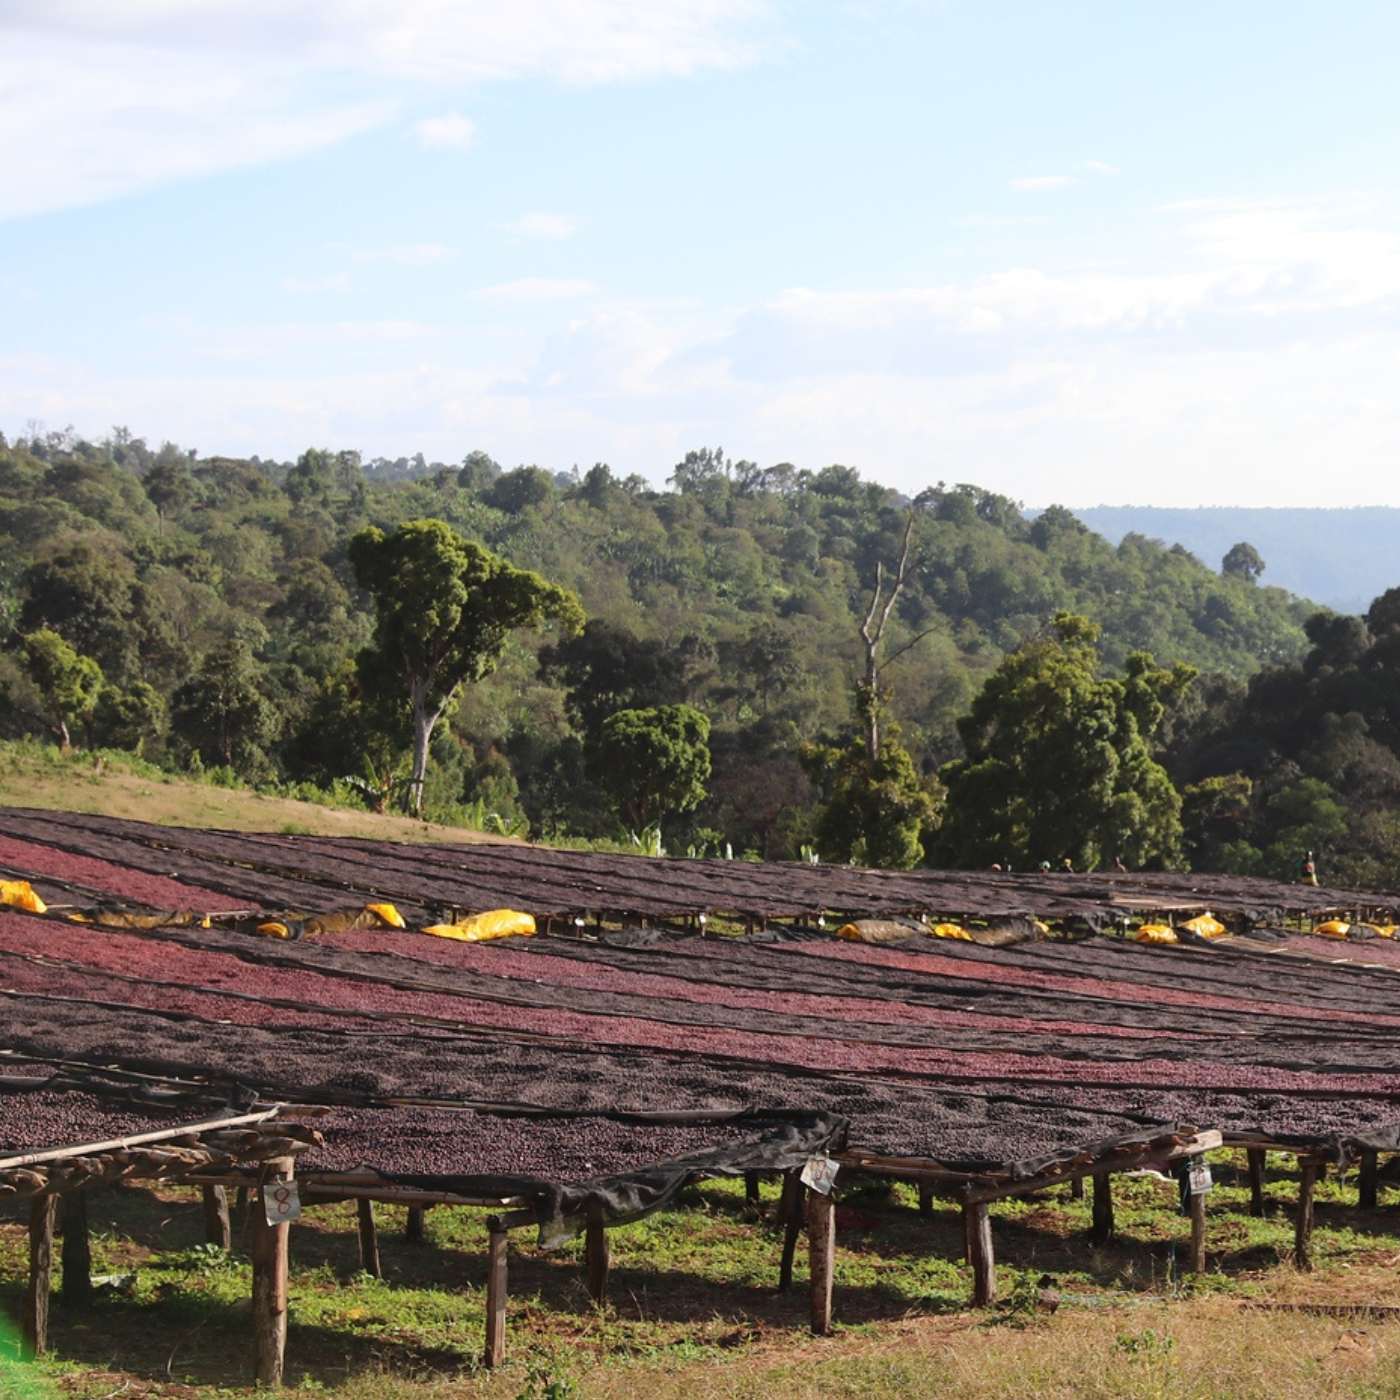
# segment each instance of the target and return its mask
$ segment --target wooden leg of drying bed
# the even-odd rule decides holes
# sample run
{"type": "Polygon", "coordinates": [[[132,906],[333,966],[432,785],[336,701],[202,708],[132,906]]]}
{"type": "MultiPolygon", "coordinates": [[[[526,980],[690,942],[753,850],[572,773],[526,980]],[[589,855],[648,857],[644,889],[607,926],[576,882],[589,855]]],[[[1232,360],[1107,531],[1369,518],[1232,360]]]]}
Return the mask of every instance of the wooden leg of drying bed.
{"type": "Polygon", "coordinates": [[[989,1208],[987,1202],[971,1202],[963,1206],[965,1230],[973,1273],[973,1307],[990,1307],[997,1301],[993,1244],[989,1208]]]}
{"type": "Polygon", "coordinates": [[[75,1189],[62,1195],[61,1216],[63,1233],[61,1296],[67,1306],[80,1306],[90,1302],[92,1291],[87,1192],[75,1189]]]}
{"type": "Polygon", "coordinates": [[[817,1191],[809,1191],[808,1196],[809,1271],[811,1306],[811,1329],[814,1335],[825,1336],[831,1332],[833,1300],[835,1232],[835,1212],[833,1198],[817,1191]]]}
{"type": "Polygon", "coordinates": [[[1070,1191],[1071,1199],[1080,1200],[1084,1198],[1084,1184],[1082,1176],[1075,1176],[1070,1183],[1070,1191]]]}
{"type": "Polygon", "coordinates": [[[806,1190],[796,1170],[784,1173],[781,1216],[784,1222],[784,1241],[780,1268],[779,1291],[787,1291],[791,1286],[796,1248],[803,1221],[803,1198],[806,1190]]]}
{"type": "Polygon", "coordinates": [[[1247,1152],[1249,1186],[1250,1190],[1250,1215],[1261,1218],[1265,1213],[1264,1188],[1264,1179],[1267,1155],[1264,1149],[1250,1148],[1247,1152]]]}
{"type": "Polygon", "coordinates": [[[201,1188],[205,1235],[206,1242],[228,1251],[232,1246],[232,1232],[227,1192],[223,1185],[209,1185],[201,1188]]]}
{"type": "Polygon", "coordinates": [[[409,1206],[407,1212],[404,1233],[404,1239],[406,1243],[415,1244],[423,1243],[425,1239],[425,1209],[420,1206],[409,1206]]]}
{"type": "Polygon", "coordinates": [[[1111,1173],[1093,1173],[1092,1220],[1090,1238],[1092,1243],[1099,1246],[1108,1245],[1114,1234],[1114,1212],[1111,1181],[1111,1173]]]}
{"type": "Polygon", "coordinates": [[[610,1264],[610,1245],[606,1229],[600,1217],[593,1215],[588,1221],[585,1238],[585,1256],[588,1291],[594,1302],[601,1305],[606,1299],[610,1264]]]}
{"type": "MultiPolygon", "coordinates": [[[[279,1387],[282,1382],[287,1331],[289,1223],[269,1224],[264,1199],[254,1198],[250,1203],[252,1238],[252,1301],[255,1349],[255,1373],[258,1384],[271,1388],[279,1387]]],[[[264,1195],[278,1183],[292,1179],[293,1158],[272,1158],[268,1163],[268,1176],[260,1196],[264,1195]]]]}
{"type": "Polygon", "coordinates": [[[28,1283],[22,1302],[21,1326],[23,1354],[29,1357],[41,1356],[47,1349],[49,1311],[52,1276],[52,1258],[55,1218],[58,1206],[58,1197],[47,1193],[36,1197],[31,1202],[29,1224],[29,1272],[28,1283]]]}
{"type": "Polygon", "coordinates": [[[1295,1229],[1295,1264],[1299,1270],[1310,1270],[1312,1266],[1310,1249],[1314,1218],[1314,1189],[1317,1177],[1317,1165],[1305,1161],[1301,1164],[1295,1229]]]}
{"type": "Polygon", "coordinates": [[[493,1369],[504,1361],[506,1332],[506,1312],[508,1292],[508,1233],[494,1218],[489,1224],[486,1300],[486,1320],[483,1365],[493,1369]]]}
{"type": "Polygon", "coordinates": [[[1378,1204],[1378,1154],[1372,1151],[1368,1151],[1361,1154],[1358,1184],[1358,1205],[1361,1209],[1370,1210],[1376,1209],[1378,1204]]]}
{"type": "Polygon", "coordinates": [[[375,1278],[382,1278],[382,1272],[376,1222],[374,1212],[374,1203],[365,1197],[357,1200],[357,1217],[360,1266],[364,1272],[375,1278]]]}
{"type": "Polygon", "coordinates": [[[744,1175],[746,1202],[756,1205],[761,1202],[760,1179],[757,1171],[745,1171],[744,1175]]]}
{"type": "Polygon", "coordinates": [[[1206,1262],[1205,1244],[1206,1206],[1206,1193],[1192,1193],[1189,1198],[1188,1206],[1191,1228],[1191,1234],[1188,1261],[1188,1271],[1195,1274],[1204,1273],[1206,1262]]]}
{"type": "Polygon", "coordinates": [[[919,1213],[925,1217],[933,1215],[933,1206],[934,1194],[931,1186],[922,1183],[918,1188],[919,1213]]]}

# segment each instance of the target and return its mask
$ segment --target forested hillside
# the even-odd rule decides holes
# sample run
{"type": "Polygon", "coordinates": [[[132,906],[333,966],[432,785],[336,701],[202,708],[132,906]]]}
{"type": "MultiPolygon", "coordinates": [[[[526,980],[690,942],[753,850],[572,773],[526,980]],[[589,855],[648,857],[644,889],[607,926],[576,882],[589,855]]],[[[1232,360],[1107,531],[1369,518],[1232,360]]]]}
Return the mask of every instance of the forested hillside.
{"type": "MultiPolygon", "coordinates": [[[[907,573],[883,639],[880,706],[929,793],[939,769],[964,753],[958,722],[1002,658],[1067,610],[1101,627],[1096,657],[1111,676],[1138,650],[1242,682],[1261,668],[1295,663],[1308,649],[1302,623],[1314,609],[1282,592],[1204,567],[1184,551],[1130,535],[1115,548],[1057,507],[1028,522],[1017,502],[971,487],[932,483],[912,502],[840,465],[814,471],[759,466],[702,449],[674,467],[669,491],[597,466],[560,475],[530,466],[504,471],[481,451],[454,465],[311,450],[292,464],[200,455],[167,443],[157,450],[119,430],[97,444],[59,433],[0,443],[0,633],[6,731],[130,749],[180,770],[223,768],[255,784],[314,783],[377,805],[402,801],[411,745],[402,705],[386,710],[367,693],[378,680],[402,701],[404,689],[367,581],[374,526],[390,535],[405,521],[433,520],[558,588],[526,625],[499,633],[500,666],[452,694],[433,736],[424,812],[542,836],[614,836],[636,821],[663,818],[668,845],[792,856],[818,837],[818,790],[840,792],[839,747],[858,726],[854,686],[863,654],[859,634],[879,566],[895,569],[907,516],[914,510],[907,573]],[[690,773],[670,812],[619,789],[617,756],[636,741],[616,713],[688,705],[708,722],[709,774],[690,773]],[[569,595],[576,596],[588,625],[578,633],[569,595]]],[[[696,721],[677,719],[673,734],[640,736],[680,751],[697,741],[696,721]]]]}
{"type": "Polygon", "coordinates": [[[1400,583],[1400,564],[1396,564],[1394,542],[1400,531],[1400,509],[1388,507],[1317,508],[1254,507],[1171,508],[1128,506],[1101,506],[1075,510],[1076,516],[1114,544],[1131,532],[1185,547],[1210,567],[1218,567],[1225,554],[1240,541],[1252,545],[1266,565],[1261,579],[1342,612],[1362,614],[1377,595],[1400,583]]]}

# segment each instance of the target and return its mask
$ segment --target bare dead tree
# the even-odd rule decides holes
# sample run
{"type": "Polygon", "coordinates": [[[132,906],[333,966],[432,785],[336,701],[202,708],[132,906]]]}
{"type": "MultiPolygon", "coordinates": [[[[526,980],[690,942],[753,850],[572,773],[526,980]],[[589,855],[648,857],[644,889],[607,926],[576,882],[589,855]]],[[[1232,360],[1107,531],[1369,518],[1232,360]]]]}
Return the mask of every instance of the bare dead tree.
{"type": "Polygon", "coordinates": [[[858,705],[866,730],[867,753],[872,762],[878,760],[880,748],[880,723],[884,697],[881,687],[881,674],[885,664],[880,661],[881,644],[896,601],[905,583],[915,515],[911,508],[906,521],[897,565],[892,579],[887,576],[883,561],[877,561],[875,586],[860,631],[865,651],[864,677],[857,685],[858,705]]]}

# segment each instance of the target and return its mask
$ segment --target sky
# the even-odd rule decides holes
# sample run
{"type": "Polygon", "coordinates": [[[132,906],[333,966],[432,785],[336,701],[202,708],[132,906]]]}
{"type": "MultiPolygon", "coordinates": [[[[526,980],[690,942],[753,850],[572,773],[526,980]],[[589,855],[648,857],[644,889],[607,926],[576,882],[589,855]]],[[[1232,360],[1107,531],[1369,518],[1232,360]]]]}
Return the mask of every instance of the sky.
{"type": "Polygon", "coordinates": [[[204,452],[291,458],[310,445],[455,462],[471,450],[560,470],[602,461],[661,483],[688,449],[707,444],[763,464],[844,465],[910,493],[938,481],[977,483],[1033,504],[1400,505],[1400,89],[1393,80],[1400,5],[1329,0],[1178,0],[1173,5],[1032,0],[232,0],[0,0],[0,431],[127,428],[204,452]]]}

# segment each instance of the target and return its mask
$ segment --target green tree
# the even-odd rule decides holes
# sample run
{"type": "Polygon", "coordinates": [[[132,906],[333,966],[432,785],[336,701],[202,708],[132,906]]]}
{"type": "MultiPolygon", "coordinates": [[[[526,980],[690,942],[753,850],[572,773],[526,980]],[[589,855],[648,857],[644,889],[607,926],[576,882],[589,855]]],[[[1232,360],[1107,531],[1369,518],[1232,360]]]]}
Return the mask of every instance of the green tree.
{"type": "Polygon", "coordinates": [[[595,779],[613,798],[626,825],[639,830],[661,822],[663,818],[691,811],[704,800],[711,768],[709,719],[689,704],[620,710],[602,724],[595,739],[589,743],[588,760],[595,779]]]}
{"type": "Polygon", "coordinates": [[[267,681],[246,643],[235,639],[217,646],[206,655],[194,676],[174,692],[171,709],[172,729],[205,762],[216,762],[245,773],[255,770],[264,760],[266,746],[276,738],[281,726],[281,716],[266,692],[267,681]]]}
{"type": "Polygon", "coordinates": [[[825,859],[884,868],[908,869],[924,861],[927,837],[939,820],[942,786],[921,780],[909,754],[900,741],[897,726],[885,724],[878,753],[872,761],[866,734],[853,738],[845,746],[809,745],[803,751],[803,763],[824,797],[816,822],[817,847],[825,859]]]}
{"type": "Polygon", "coordinates": [[[414,814],[421,814],[424,782],[433,732],[464,684],[479,681],[494,669],[512,632],[554,621],[571,633],[583,627],[584,613],[574,594],[529,571],[517,569],[438,519],[409,520],[387,535],[375,526],[360,532],[350,540],[350,556],[359,585],[372,596],[376,612],[375,642],[361,654],[361,673],[370,684],[407,694],[413,734],[410,800],[414,814]]]}
{"type": "Polygon", "coordinates": [[[59,741],[62,752],[71,750],[71,728],[89,717],[96,705],[103,685],[102,670],[95,661],[79,653],[57,633],[49,629],[39,629],[24,636],[21,643],[23,666],[37,693],[37,714],[59,741]]]}
{"type": "Polygon", "coordinates": [[[154,687],[143,681],[137,681],[124,690],[108,683],[102,687],[92,718],[93,739],[101,745],[143,753],[148,742],[160,742],[167,727],[167,705],[164,698],[154,687]]]}
{"type": "Polygon", "coordinates": [[[1265,562],[1255,547],[1246,542],[1239,542],[1232,546],[1223,557],[1221,567],[1221,575],[1243,579],[1250,583],[1255,583],[1265,570],[1265,562]]]}
{"type": "Polygon", "coordinates": [[[1123,679],[1099,675],[1098,627],[1081,617],[1061,612],[1045,633],[1006,658],[991,676],[958,726],[966,755],[943,768],[949,802],[941,841],[943,855],[957,865],[981,866],[1009,856],[1017,865],[1069,856],[1078,868],[1092,867],[1119,854],[1132,865],[1175,864],[1181,856],[1180,796],[1150,747],[1168,707],[1195,676],[1191,667],[1160,670],[1144,652],[1131,655],[1123,679]]]}

